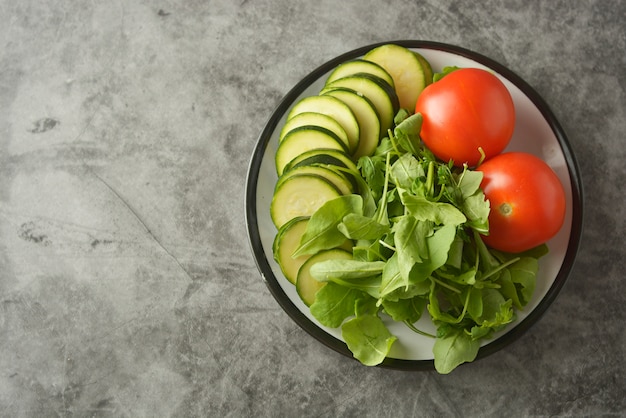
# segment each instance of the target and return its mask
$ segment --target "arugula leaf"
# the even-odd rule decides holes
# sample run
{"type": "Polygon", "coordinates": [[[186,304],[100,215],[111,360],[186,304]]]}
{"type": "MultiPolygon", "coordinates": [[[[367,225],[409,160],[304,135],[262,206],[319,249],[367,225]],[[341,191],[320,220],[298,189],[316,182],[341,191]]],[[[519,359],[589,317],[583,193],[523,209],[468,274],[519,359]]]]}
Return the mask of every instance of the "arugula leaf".
{"type": "Polygon", "coordinates": [[[484,243],[478,232],[479,231],[474,230],[473,233],[475,247],[477,251],[480,262],[482,266],[482,271],[487,272],[497,269],[501,264],[498,260],[484,243]]]}
{"type": "Polygon", "coordinates": [[[358,317],[366,315],[375,315],[379,312],[379,308],[377,305],[376,299],[372,297],[373,298],[361,298],[356,300],[355,306],[355,310],[354,314],[358,317]]]}
{"type": "Polygon", "coordinates": [[[389,223],[387,208],[388,199],[389,197],[388,193],[389,179],[390,154],[387,154],[386,159],[386,163],[385,178],[382,192],[379,204],[377,209],[373,217],[375,221],[379,223],[384,225],[388,225],[389,223]]]}
{"type": "Polygon", "coordinates": [[[405,192],[399,194],[408,212],[419,220],[426,221],[426,220],[434,222],[439,225],[462,225],[467,219],[461,211],[452,205],[441,202],[433,202],[423,197],[410,194],[405,192]]]}
{"type": "Polygon", "coordinates": [[[367,296],[362,292],[355,289],[349,288],[330,282],[329,282],[317,292],[314,303],[310,307],[310,312],[322,325],[334,328],[339,327],[345,319],[354,315],[357,301],[367,296]]]}
{"type": "Polygon", "coordinates": [[[498,280],[498,284],[500,285],[500,291],[503,296],[511,300],[514,306],[518,309],[522,309],[524,306],[520,300],[519,294],[517,288],[511,279],[511,274],[509,270],[505,269],[500,276],[498,280]]]}
{"type": "Polygon", "coordinates": [[[310,269],[310,273],[313,278],[319,281],[324,282],[330,281],[335,278],[341,279],[345,281],[357,280],[382,274],[385,263],[381,261],[374,261],[372,262],[346,259],[332,259],[313,264],[310,269]]]}
{"type": "Polygon", "coordinates": [[[428,245],[426,239],[427,236],[432,235],[433,231],[432,225],[426,222],[419,221],[414,217],[410,215],[402,216],[393,226],[395,246],[398,257],[398,265],[401,275],[408,284],[410,272],[415,264],[429,258],[428,245]]]}
{"type": "Polygon", "coordinates": [[[473,326],[470,331],[469,333],[472,339],[475,340],[479,340],[484,339],[491,338],[493,331],[494,330],[488,327],[477,326],[473,326]]]}
{"type": "Polygon", "coordinates": [[[457,303],[457,296],[462,292],[458,289],[454,288],[439,288],[437,281],[433,280],[429,297],[429,302],[427,306],[428,311],[434,321],[449,324],[460,324],[464,318],[469,302],[469,294],[465,295],[465,303],[457,303]],[[449,306],[448,310],[442,310],[440,306],[449,306]]]}
{"type": "Polygon", "coordinates": [[[383,362],[397,338],[390,333],[378,315],[366,314],[367,315],[358,316],[347,321],[342,325],[342,336],[355,358],[365,365],[374,366],[383,362]]]}
{"type": "Polygon", "coordinates": [[[386,261],[392,255],[393,251],[384,243],[386,237],[381,238],[383,239],[373,241],[365,240],[358,240],[356,244],[353,248],[353,258],[362,261],[386,261]]]}
{"type": "Polygon", "coordinates": [[[419,134],[423,120],[422,114],[416,113],[402,120],[394,129],[393,134],[397,149],[416,154],[421,144],[420,141],[419,134]]]}
{"type": "Polygon", "coordinates": [[[479,171],[472,171],[464,167],[462,174],[458,175],[457,186],[463,198],[467,198],[481,191],[480,187],[483,177],[483,173],[479,171]]]}
{"type": "Polygon", "coordinates": [[[447,66],[443,68],[442,72],[433,74],[433,82],[439,81],[440,80],[447,75],[456,70],[460,68],[456,66],[447,66]]]}
{"type": "Polygon", "coordinates": [[[482,315],[475,321],[479,324],[491,327],[498,327],[508,323],[512,318],[511,300],[507,301],[499,291],[495,289],[484,289],[482,292],[482,315]]]}
{"type": "Polygon", "coordinates": [[[405,299],[410,299],[416,297],[425,297],[428,295],[430,288],[430,281],[421,281],[423,282],[413,283],[406,287],[400,287],[385,295],[384,298],[379,296],[379,303],[383,303],[385,301],[389,301],[396,302],[405,299]]]}
{"type": "Polygon", "coordinates": [[[456,233],[456,225],[444,225],[437,230],[430,236],[426,238],[428,250],[428,258],[425,262],[415,264],[414,269],[420,279],[417,280],[425,279],[429,276],[436,270],[443,266],[446,262],[451,244],[454,240],[456,233]]]}
{"type": "Polygon", "coordinates": [[[378,239],[390,231],[389,225],[383,225],[375,221],[374,219],[354,213],[350,213],[344,217],[341,223],[339,223],[337,227],[347,238],[355,240],[373,240],[378,239]]]}
{"type": "Polygon", "coordinates": [[[350,195],[342,196],[330,200],[322,205],[310,218],[305,231],[300,241],[300,245],[291,256],[294,258],[308,254],[313,254],[321,250],[334,248],[339,246],[345,241],[346,237],[337,229],[337,225],[341,222],[346,215],[353,213],[362,214],[363,208],[363,198],[359,195],[354,194],[350,195]]]}
{"type": "Polygon", "coordinates": [[[411,189],[416,179],[426,176],[423,167],[413,155],[408,153],[402,155],[395,161],[391,167],[391,172],[390,176],[393,183],[398,187],[409,190],[411,189]]]}
{"type": "Polygon", "coordinates": [[[382,303],[383,308],[387,314],[391,316],[394,321],[414,323],[420,319],[428,301],[425,297],[418,296],[410,298],[404,299],[399,299],[395,301],[384,299],[382,303]]]}
{"type": "Polygon", "coordinates": [[[381,298],[389,297],[393,292],[399,289],[408,289],[409,283],[407,277],[402,275],[398,259],[398,253],[394,253],[394,255],[387,261],[383,270],[380,291],[381,298]]]}
{"type": "Polygon", "coordinates": [[[475,340],[462,329],[453,329],[445,335],[437,338],[435,341],[433,349],[435,367],[438,373],[443,374],[448,374],[461,364],[467,362],[471,362],[476,358],[480,346],[479,341],[475,340]]]}
{"type": "Polygon", "coordinates": [[[381,275],[373,276],[362,278],[359,280],[347,280],[339,278],[333,277],[328,280],[345,287],[361,291],[367,294],[373,298],[373,303],[377,305],[377,302],[380,298],[380,293],[381,275]]]}
{"type": "Polygon", "coordinates": [[[480,233],[486,234],[489,230],[488,216],[490,212],[490,203],[485,197],[482,191],[478,191],[473,194],[464,198],[461,207],[462,211],[468,220],[467,225],[480,233]]]}
{"type": "Polygon", "coordinates": [[[394,118],[394,125],[396,126],[398,125],[406,119],[411,116],[411,113],[406,109],[402,109],[401,107],[397,113],[394,118]]]}
{"type": "Polygon", "coordinates": [[[394,145],[391,139],[387,137],[382,138],[374,154],[373,158],[378,159],[384,162],[385,156],[389,153],[394,153],[395,151],[394,145]]]}
{"type": "Polygon", "coordinates": [[[454,268],[458,271],[462,268],[463,260],[463,252],[465,244],[458,231],[450,246],[448,257],[446,261],[446,265],[454,268]]]}
{"type": "Polygon", "coordinates": [[[530,257],[532,258],[539,259],[548,254],[550,249],[548,247],[545,243],[522,253],[518,253],[517,255],[521,257],[530,257]]]}
{"type": "Polygon", "coordinates": [[[484,308],[483,299],[483,294],[481,290],[477,288],[473,287],[469,287],[464,291],[467,292],[465,296],[468,302],[466,309],[467,314],[471,317],[477,322],[483,315],[484,308]]]}
{"type": "Polygon", "coordinates": [[[522,257],[515,263],[509,266],[508,269],[511,275],[511,280],[513,284],[515,284],[518,291],[520,305],[523,307],[530,301],[534,292],[539,264],[537,259],[529,257],[522,257]]]}
{"type": "Polygon", "coordinates": [[[369,191],[374,201],[381,199],[385,181],[385,160],[373,157],[364,156],[358,159],[357,167],[360,171],[362,176],[365,181],[365,186],[369,191]]]}
{"type": "Polygon", "coordinates": [[[537,259],[537,260],[548,254],[549,250],[546,244],[542,244],[538,246],[526,251],[519,253],[514,254],[510,253],[505,253],[500,251],[494,250],[490,250],[493,255],[502,263],[504,263],[514,258],[519,258],[528,257],[537,259]]]}
{"type": "Polygon", "coordinates": [[[477,273],[476,269],[472,268],[468,268],[467,270],[459,271],[454,271],[449,273],[443,269],[437,271],[437,277],[447,280],[451,282],[460,284],[465,285],[471,285],[473,286],[477,284],[476,277],[477,273]]]}

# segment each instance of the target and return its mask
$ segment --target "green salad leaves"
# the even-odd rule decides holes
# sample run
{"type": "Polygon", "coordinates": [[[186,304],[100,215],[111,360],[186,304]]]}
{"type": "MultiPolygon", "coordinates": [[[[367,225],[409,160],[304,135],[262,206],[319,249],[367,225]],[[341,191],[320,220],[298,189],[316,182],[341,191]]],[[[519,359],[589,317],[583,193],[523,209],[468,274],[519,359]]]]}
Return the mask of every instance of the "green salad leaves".
{"type": "Polygon", "coordinates": [[[314,264],[310,272],[316,280],[326,283],[318,292],[310,308],[313,316],[324,326],[341,328],[343,338],[355,357],[365,365],[377,365],[385,360],[397,338],[387,329],[382,318],[386,315],[417,332],[428,335],[413,325],[426,313],[430,316],[437,329],[433,351],[435,368],[440,373],[449,373],[461,364],[475,360],[482,340],[489,338],[515,320],[517,311],[528,303],[533,293],[539,258],[548,251],[545,245],[524,254],[507,254],[488,249],[479,236],[488,232],[489,205],[480,187],[482,173],[440,162],[420,142],[421,115],[400,111],[395,120],[395,128],[383,139],[374,155],[360,158],[357,165],[361,173],[359,194],[342,196],[327,202],[311,217],[301,243],[294,257],[336,247],[348,238],[355,242],[352,260],[330,260],[314,264]]]}

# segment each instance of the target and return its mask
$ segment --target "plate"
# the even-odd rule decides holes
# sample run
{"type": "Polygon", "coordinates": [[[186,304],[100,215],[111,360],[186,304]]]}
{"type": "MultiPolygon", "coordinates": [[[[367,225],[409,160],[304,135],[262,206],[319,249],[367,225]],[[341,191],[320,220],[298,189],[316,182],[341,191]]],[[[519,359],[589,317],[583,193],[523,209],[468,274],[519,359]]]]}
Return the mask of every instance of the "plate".
{"type": "MultiPolygon", "coordinates": [[[[550,250],[549,254],[541,259],[534,296],[523,311],[519,312],[515,322],[489,340],[483,342],[476,359],[490,355],[516,340],[542,316],[555,299],[565,283],[574,263],[582,230],[583,203],[582,184],[577,163],[564,131],[547,104],[532,87],[508,68],[485,56],[458,46],[428,41],[403,40],[378,43],[359,48],[334,58],[314,70],[292,88],[279,104],[260,134],[248,168],[245,200],[246,218],[250,245],[261,275],[271,293],[282,308],[301,328],[328,347],[350,358],[352,354],[342,339],[340,329],[330,329],[318,323],[296,293],[295,287],[284,277],[272,254],[272,245],[276,232],[269,210],[277,177],[274,164],[279,132],[290,109],[300,98],[318,94],[331,70],[343,62],[360,57],[373,48],[388,43],[394,43],[419,52],[430,62],[435,72],[441,71],[445,66],[471,67],[487,69],[495,73],[504,83],[512,95],[516,109],[516,128],[512,139],[506,151],[525,151],[542,158],[558,175],[566,191],[567,207],[565,222],[559,233],[547,243],[550,250]]],[[[434,364],[432,350],[434,339],[414,333],[403,324],[391,321],[387,324],[391,332],[398,337],[388,357],[379,367],[407,370],[433,370],[434,364]]],[[[426,313],[415,326],[434,333],[434,326],[426,313]]]]}

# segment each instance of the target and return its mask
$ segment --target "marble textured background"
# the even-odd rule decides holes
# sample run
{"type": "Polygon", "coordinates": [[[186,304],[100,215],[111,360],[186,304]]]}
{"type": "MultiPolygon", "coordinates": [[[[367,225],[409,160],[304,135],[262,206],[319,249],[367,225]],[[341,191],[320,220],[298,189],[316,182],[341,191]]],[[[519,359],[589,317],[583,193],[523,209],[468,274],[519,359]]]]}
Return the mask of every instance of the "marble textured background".
{"type": "Polygon", "coordinates": [[[626,106],[626,4],[623,0],[573,1],[492,1],[480,2],[375,0],[319,1],[256,0],[93,2],[52,0],[44,2],[0,0],[0,417],[51,416],[313,416],[623,416],[626,412],[626,288],[624,277],[626,106]],[[279,307],[260,278],[247,241],[243,207],[246,170],[257,137],[276,104],[299,79],[330,58],[359,46],[397,39],[423,39],[457,44],[502,62],[525,79],[544,97],[566,130],[582,171],[586,195],[584,239],[570,279],[544,318],[512,346],[444,377],[431,372],[406,373],[362,366],[327,349],[297,327],[279,307]]]}

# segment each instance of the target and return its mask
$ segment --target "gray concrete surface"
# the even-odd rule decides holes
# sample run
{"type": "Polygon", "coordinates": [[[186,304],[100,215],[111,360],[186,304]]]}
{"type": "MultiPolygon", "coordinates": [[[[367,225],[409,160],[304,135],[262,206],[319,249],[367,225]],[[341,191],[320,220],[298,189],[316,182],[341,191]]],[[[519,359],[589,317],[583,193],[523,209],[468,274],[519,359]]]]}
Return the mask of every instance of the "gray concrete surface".
{"type": "Polygon", "coordinates": [[[44,2],[0,0],[0,417],[276,416],[293,417],[378,416],[623,416],[626,412],[626,285],[624,279],[626,104],[626,3],[622,1],[490,1],[482,2],[353,0],[306,2],[285,0],[92,2],[53,0],[44,2]],[[495,354],[445,376],[367,368],[324,347],[294,324],[272,297],[260,277],[248,245],[243,206],[246,169],[258,136],[277,103],[303,76],[332,57],[363,45],[398,39],[424,39],[455,44],[485,54],[517,72],[544,97],[564,127],[581,166],[586,194],[585,228],[579,256],[568,283],[546,315],[516,343],[495,354]]]}

